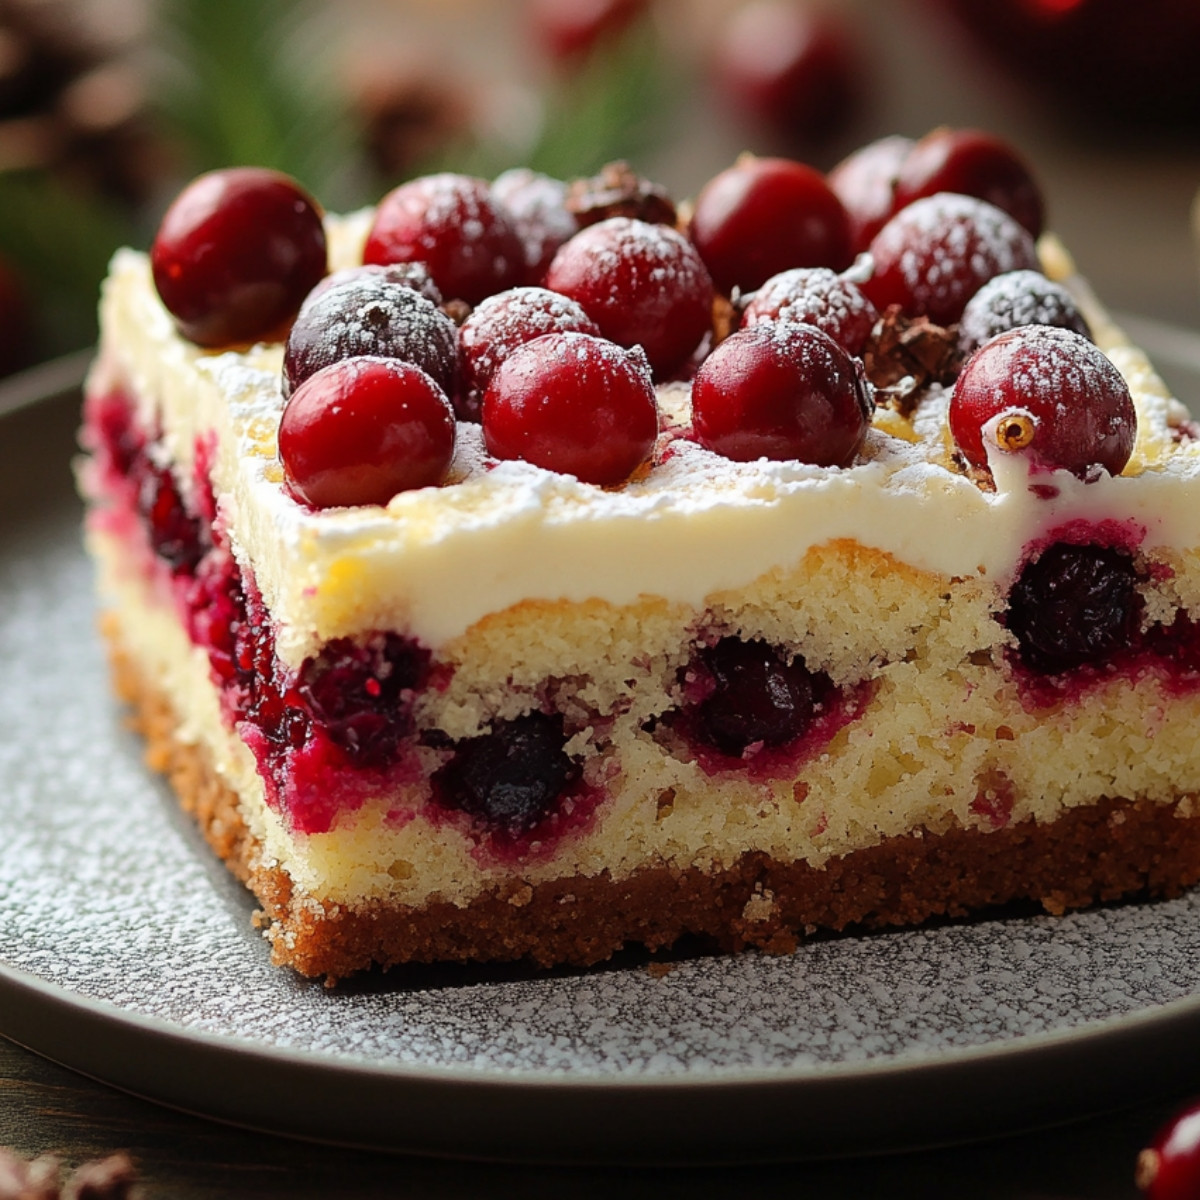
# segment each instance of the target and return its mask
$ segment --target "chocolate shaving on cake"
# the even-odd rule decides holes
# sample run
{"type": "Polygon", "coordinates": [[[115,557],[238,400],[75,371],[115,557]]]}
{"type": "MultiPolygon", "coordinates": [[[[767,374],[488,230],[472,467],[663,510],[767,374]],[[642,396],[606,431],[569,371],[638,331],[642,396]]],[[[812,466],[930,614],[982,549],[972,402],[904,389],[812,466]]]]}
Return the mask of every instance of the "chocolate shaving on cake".
{"type": "Polygon", "coordinates": [[[957,344],[957,328],[939,326],[924,316],[908,317],[903,314],[898,304],[887,308],[872,332],[863,360],[867,376],[876,389],[877,402],[908,416],[915,409],[921,390],[930,383],[949,384],[955,379],[961,365],[957,344]]]}
{"type": "Polygon", "coordinates": [[[564,205],[575,217],[580,228],[617,216],[641,220],[649,223],[675,226],[677,219],[676,207],[664,188],[642,177],[626,162],[618,161],[604,165],[596,176],[572,180],[568,186],[564,205]]]}

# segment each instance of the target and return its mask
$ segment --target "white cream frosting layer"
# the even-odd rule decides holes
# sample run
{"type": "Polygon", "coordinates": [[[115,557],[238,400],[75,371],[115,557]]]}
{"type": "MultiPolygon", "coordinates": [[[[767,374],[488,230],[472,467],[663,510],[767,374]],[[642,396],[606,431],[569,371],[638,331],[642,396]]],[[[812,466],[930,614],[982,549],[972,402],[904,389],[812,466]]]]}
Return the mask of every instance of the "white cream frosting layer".
{"type": "MultiPolygon", "coordinates": [[[[892,413],[880,413],[858,463],[847,469],[816,468],[793,462],[731,463],[686,440],[675,440],[660,465],[619,489],[606,490],[520,462],[489,462],[478,427],[460,423],[452,483],[400,494],[387,506],[312,512],[288,496],[277,459],[281,347],[259,346],[243,352],[204,353],[179,337],[155,293],[145,255],[123,250],[117,254],[103,297],[104,343],[92,387],[128,383],[178,463],[190,464],[196,437],[216,434],[215,481],[237,556],[250,564],[277,625],[279,654],[294,665],[328,639],[382,627],[407,632],[435,650],[489,614],[528,600],[604,600],[620,606],[650,595],[700,608],[713,592],[744,586],[774,568],[795,565],[811,547],[847,537],[922,569],[957,578],[983,575],[1000,584],[1014,571],[1028,542],[1073,519],[1133,521],[1146,529],[1142,546],[1181,549],[1200,544],[1200,442],[1178,441],[1171,429],[1186,416],[1139,352],[1085,299],[1098,341],[1129,382],[1140,417],[1134,457],[1122,476],[1084,483],[1064,472],[1038,478],[1058,489],[1052,500],[1033,493],[1020,463],[1000,472],[996,492],[985,491],[948,465],[944,395],[927,400],[911,430],[892,413]]],[[[350,261],[357,223],[334,226],[341,261],[350,261]]],[[[685,393],[663,394],[664,410],[686,408],[685,393]]]]}

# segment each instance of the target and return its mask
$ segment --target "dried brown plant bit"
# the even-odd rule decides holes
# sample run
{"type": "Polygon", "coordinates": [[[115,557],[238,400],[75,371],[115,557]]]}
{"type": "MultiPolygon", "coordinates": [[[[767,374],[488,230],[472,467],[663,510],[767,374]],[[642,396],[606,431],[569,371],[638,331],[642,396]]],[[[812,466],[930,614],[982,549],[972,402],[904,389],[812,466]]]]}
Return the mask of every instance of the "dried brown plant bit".
{"type": "Polygon", "coordinates": [[[573,214],[580,228],[617,216],[640,220],[653,224],[677,225],[676,208],[665,188],[640,176],[627,162],[617,161],[604,166],[596,176],[573,180],[568,186],[565,202],[566,209],[573,214]]]}
{"type": "Polygon", "coordinates": [[[884,312],[872,333],[863,357],[867,377],[877,390],[879,403],[886,403],[907,415],[914,409],[920,390],[930,383],[948,384],[954,380],[961,366],[957,345],[957,331],[954,326],[941,327],[924,316],[906,317],[898,305],[891,305],[884,312]]]}

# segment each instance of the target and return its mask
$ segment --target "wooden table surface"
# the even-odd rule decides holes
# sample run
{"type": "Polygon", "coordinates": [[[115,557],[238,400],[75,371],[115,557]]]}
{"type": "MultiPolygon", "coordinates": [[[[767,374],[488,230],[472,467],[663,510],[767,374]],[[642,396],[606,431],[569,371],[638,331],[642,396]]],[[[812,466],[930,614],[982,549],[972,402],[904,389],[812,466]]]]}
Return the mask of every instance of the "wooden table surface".
{"type": "MultiPolygon", "coordinates": [[[[174,1198],[284,1196],[300,1198],[398,1196],[417,1198],[611,1196],[616,1189],[629,1200],[793,1194],[816,1197],[973,1197],[982,1200],[1123,1200],[1137,1196],[1131,1179],[1136,1152],[1182,1097],[1048,1131],[972,1146],[918,1152],[903,1156],[827,1163],[664,1170],[489,1165],[413,1159],[300,1143],[221,1126],[116,1092],[0,1039],[0,1141],[29,1156],[52,1150],[71,1163],[125,1149],[138,1160],[147,1196],[174,1198]]],[[[1200,138],[1193,143],[1109,142],[1099,129],[1088,139],[1070,138],[1043,122],[1037,109],[998,90],[968,63],[944,56],[901,16],[891,0],[860,0],[895,53],[892,74],[900,84],[866,136],[896,131],[918,134],[938,123],[981,125],[1008,133],[1028,151],[1046,186],[1053,223],[1110,306],[1200,331],[1200,275],[1188,219],[1193,196],[1200,187],[1200,138]]],[[[706,135],[691,127],[680,141],[688,150],[664,159],[663,174],[676,189],[687,189],[727,162],[728,134],[706,135]]]]}

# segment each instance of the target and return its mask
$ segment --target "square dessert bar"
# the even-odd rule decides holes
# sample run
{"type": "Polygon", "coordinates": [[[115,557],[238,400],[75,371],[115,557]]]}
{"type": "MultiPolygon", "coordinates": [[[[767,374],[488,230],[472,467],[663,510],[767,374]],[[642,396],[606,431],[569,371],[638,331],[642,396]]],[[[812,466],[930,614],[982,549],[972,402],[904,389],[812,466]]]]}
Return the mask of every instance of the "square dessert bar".
{"type": "MultiPolygon", "coordinates": [[[[1056,241],[944,176],[875,217],[857,207],[853,161],[828,177],[785,160],[745,159],[704,187],[684,222],[661,191],[624,168],[572,185],[516,171],[492,183],[444,174],[402,185],[370,213],[326,218],[294,183],[270,172],[238,170],[201,177],[170,210],[150,255],[120,250],[103,290],[101,348],[86,389],[82,484],[116,686],[179,797],[230,869],[256,893],[276,961],[332,980],[377,963],[526,959],[540,965],[597,963],[629,943],[657,949],[694,934],[723,949],[791,950],[807,931],[906,924],[1031,899],[1053,912],[1130,895],[1174,895],[1200,878],[1200,442],[1188,415],[1085,289],[1056,241]],[[824,221],[819,246],[797,246],[797,205],[824,221]]],[[[1012,157],[994,138],[944,130],[950,163],[964,138],[1012,157]]]]}

